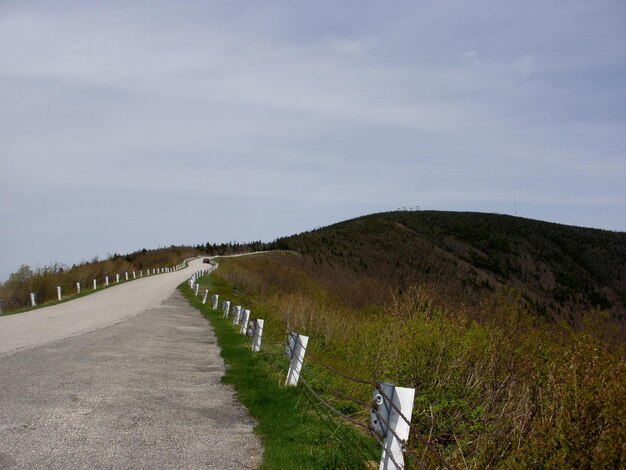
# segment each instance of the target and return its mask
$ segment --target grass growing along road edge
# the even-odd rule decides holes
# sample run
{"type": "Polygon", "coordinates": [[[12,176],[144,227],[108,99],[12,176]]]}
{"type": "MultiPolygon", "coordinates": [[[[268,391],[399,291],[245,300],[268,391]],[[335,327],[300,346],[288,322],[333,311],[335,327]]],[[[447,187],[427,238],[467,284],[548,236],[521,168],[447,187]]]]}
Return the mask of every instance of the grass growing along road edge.
{"type": "MultiPolygon", "coordinates": [[[[313,402],[310,395],[301,387],[287,387],[283,385],[288,367],[288,359],[281,355],[279,347],[272,348],[270,342],[263,343],[261,353],[252,353],[249,339],[241,335],[230,319],[223,319],[221,310],[213,310],[209,302],[204,306],[200,297],[196,296],[186,282],[178,287],[191,305],[197,309],[211,322],[224,360],[228,367],[222,382],[233,385],[240,401],[248,410],[257,423],[255,431],[261,438],[264,450],[262,469],[355,469],[377,464],[381,454],[373,439],[329,417],[327,411],[317,403],[313,402]]],[[[202,288],[209,288],[211,293],[219,293],[221,300],[228,299],[233,304],[246,305],[246,299],[236,296],[230,286],[215,277],[202,277],[199,282],[202,288]]]]}

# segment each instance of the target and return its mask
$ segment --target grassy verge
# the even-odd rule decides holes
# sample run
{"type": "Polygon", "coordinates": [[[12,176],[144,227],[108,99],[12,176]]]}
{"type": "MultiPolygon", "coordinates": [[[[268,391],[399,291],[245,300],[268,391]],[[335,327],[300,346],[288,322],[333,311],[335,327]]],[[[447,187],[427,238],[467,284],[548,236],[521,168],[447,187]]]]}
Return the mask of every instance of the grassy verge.
{"type": "MultiPolygon", "coordinates": [[[[218,340],[222,356],[228,366],[223,382],[233,385],[242,404],[247,407],[251,415],[258,423],[255,430],[262,440],[264,451],[263,469],[352,469],[365,468],[376,463],[380,455],[375,443],[371,438],[333,419],[325,408],[319,405],[303,387],[287,387],[283,386],[288,366],[288,359],[281,354],[279,345],[268,340],[263,345],[261,353],[252,353],[249,339],[239,334],[231,320],[222,318],[222,312],[211,309],[210,305],[203,305],[200,297],[196,296],[185,282],[179,288],[192,305],[210,320],[218,340]]],[[[247,299],[222,280],[204,276],[200,281],[201,287],[220,294],[220,299],[228,299],[233,304],[248,305],[247,299]]]]}

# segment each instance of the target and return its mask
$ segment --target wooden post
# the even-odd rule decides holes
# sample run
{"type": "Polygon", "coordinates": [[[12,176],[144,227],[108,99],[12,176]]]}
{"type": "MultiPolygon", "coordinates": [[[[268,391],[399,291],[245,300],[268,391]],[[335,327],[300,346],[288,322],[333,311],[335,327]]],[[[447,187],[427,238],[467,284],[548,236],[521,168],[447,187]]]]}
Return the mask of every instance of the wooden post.
{"type": "Polygon", "coordinates": [[[58,301],[61,301],[62,299],[62,290],[60,286],[57,286],[57,295],[58,301]]]}
{"type": "Polygon", "coordinates": [[[214,311],[215,310],[218,308],[219,295],[218,294],[214,294],[213,299],[213,303],[212,307],[214,311]]]}
{"type": "Polygon", "coordinates": [[[254,331],[254,337],[252,347],[252,352],[259,352],[261,348],[262,336],[264,322],[263,318],[254,320],[255,324],[254,331]]]}
{"type": "Polygon", "coordinates": [[[242,315],[241,327],[240,332],[243,335],[245,335],[248,327],[248,325],[250,314],[250,310],[246,309],[244,309],[242,315]]]}
{"type": "Polygon", "coordinates": [[[296,331],[289,334],[288,348],[287,349],[291,357],[291,361],[285,384],[291,386],[296,386],[298,382],[303,361],[308,343],[309,337],[300,335],[296,331]]]}
{"type": "Polygon", "coordinates": [[[30,298],[32,307],[35,307],[36,305],[36,294],[34,293],[30,293],[30,298]]]}

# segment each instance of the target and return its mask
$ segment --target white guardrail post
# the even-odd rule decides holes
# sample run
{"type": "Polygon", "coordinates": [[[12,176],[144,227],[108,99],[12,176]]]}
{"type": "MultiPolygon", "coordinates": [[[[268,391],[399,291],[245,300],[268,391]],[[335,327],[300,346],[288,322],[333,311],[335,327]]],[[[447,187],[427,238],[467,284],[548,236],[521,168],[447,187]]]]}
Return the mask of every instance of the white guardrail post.
{"type": "Polygon", "coordinates": [[[248,324],[250,316],[250,310],[246,309],[244,309],[242,314],[241,323],[240,333],[245,336],[248,326],[248,324]]]}
{"type": "Polygon", "coordinates": [[[61,301],[62,299],[62,290],[60,286],[57,286],[57,295],[58,301],[61,301]]]}
{"type": "Polygon", "coordinates": [[[238,324],[239,322],[239,316],[241,307],[238,305],[237,304],[234,308],[233,315],[233,325],[238,324]]]}
{"type": "Polygon", "coordinates": [[[227,318],[229,316],[230,310],[230,301],[224,301],[223,306],[223,318],[227,318]]]}
{"type": "Polygon", "coordinates": [[[218,294],[214,294],[213,297],[213,301],[212,308],[213,310],[217,310],[218,306],[219,299],[219,295],[218,294]]]}
{"type": "Polygon", "coordinates": [[[97,288],[97,280],[95,279],[93,279],[93,290],[96,290],[97,288]]]}
{"type": "Polygon", "coordinates": [[[254,352],[259,352],[261,348],[262,337],[264,321],[263,319],[255,319],[252,323],[253,323],[252,332],[253,339],[252,350],[254,352]]]}
{"type": "Polygon", "coordinates": [[[36,305],[36,294],[34,293],[30,293],[30,298],[32,307],[35,307],[36,305]]]}
{"type": "Polygon", "coordinates": [[[105,284],[107,288],[109,285],[109,277],[107,276],[105,276],[105,284]]]}
{"type": "Polygon", "coordinates": [[[203,297],[202,304],[206,304],[206,303],[208,296],[208,289],[205,289],[203,297]]]}
{"type": "Polygon", "coordinates": [[[285,384],[291,386],[296,386],[299,380],[300,373],[308,343],[309,337],[300,335],[295,332],[291,332],[288,337],[288,340],[286,348],[286,353],[291,359],[291,361],[285,384]]]}
{"type": "Polygon", "coordinates": [[[381,470],[404,468],[403,445],[409,437],[415,389],[398,387],[392,384],[383,382],[378,384],[377,388],[374,392],[373,406],[370,415],[370,429],[379,436],[385,438],[379,468],[381,470]]]}
{"type": "Polygon", "coordinates": [[[77,294],[80,294],[81,288],[80,282],[77,282],[76,284],[77,294]]]}

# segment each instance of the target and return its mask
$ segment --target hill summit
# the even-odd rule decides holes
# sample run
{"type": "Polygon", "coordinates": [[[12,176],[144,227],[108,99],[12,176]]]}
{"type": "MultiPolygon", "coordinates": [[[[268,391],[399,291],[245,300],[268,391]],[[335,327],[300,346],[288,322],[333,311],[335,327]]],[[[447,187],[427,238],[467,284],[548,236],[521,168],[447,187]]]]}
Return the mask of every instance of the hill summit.
{"type": "Polygon", "coordinates": [[[325,264],[367,275],[391,287],[402,289],[421,283],[435,284],[448,296],[464,302],[473,302],[488,293],[507,288],[519,291],[532,311],[546,317],[575,324],[591,309],[605,310],[613,320],[624,326],[626,314],[626,233],[570,226],[505,215],[465,212],[417,211],[395,211],[364,216],[293,236],[277,239],[274,248],[296,251],[318,264],[325,264]]]}

